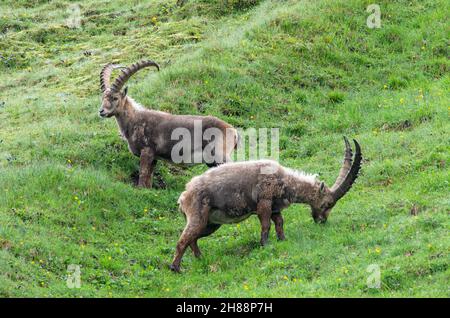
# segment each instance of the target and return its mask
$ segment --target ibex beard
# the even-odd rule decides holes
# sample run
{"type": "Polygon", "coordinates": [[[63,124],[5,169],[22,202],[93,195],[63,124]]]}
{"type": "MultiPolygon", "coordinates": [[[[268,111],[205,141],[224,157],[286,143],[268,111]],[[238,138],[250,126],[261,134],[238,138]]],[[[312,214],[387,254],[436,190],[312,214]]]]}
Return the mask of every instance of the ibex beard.
{"type": "Polygon", "coordinates": [[[176,252],[171,267],[173,271],[180,271],[180,263],[186,248],[190,246],[195,256],[199,258],[201,254],[197,243],[198,239],[213,234],[222,224],[239,223],[255,213],[261,222],[261,245],[266,245],[272,220],[275,225],[276,233],[279,240],[284,240],[283,220],[281,211],[293,203],[301,203],[308,204],[311,208],[312,217],[316,223],[325,223],[333,207],[350,189],[358,176],[360,170],[362,157],[361,150],[358,142],[354,140],[356,150],[354,158],[351,147],[346,137],[344,137],[345,145],[344,161],[334,185],[330,188],[318,180],[317,176],[283,167],[275,161],[263,160],[243,162],[227,163],[209,170],[203,174],[194,178],[186,185],[186,189],[180,196],[178,201],[181,212],[185,215],[187,223],[176,246],[176,252]]]}

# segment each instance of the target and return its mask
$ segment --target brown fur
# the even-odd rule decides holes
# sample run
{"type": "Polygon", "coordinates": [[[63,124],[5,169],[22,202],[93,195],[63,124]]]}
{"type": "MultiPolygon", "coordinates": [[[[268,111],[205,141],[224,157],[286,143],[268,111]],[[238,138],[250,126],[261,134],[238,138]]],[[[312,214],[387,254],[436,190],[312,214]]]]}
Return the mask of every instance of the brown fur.
{"type": "MultiPolygon", "coordinates": [[[[182,127],[186,128],[190,131],[192,136],[194,136],[194,120],[202,120],[202,133],[209,128],[217,128],[221,130],[225,140],[221,141],[221,145],[222,153],[217,156],[223,159],[208,165],[213,166],[223,162],[231,161],[231,153],[236,146],[238,139],[236,130],[232,130],[232,136],[227,136],[226,130],[233,127],[216,117],[208,116],[174,115],[164,112],[147,109],[140,106],[129,97],[127,95],[127,88],[122,92],[117,92],[108,88],[103,92],[102,105],[100,112],[100,117],[115,117],[120,129],[121,135],[128,143],[129,149],[132,153],[140,158],[140,169],[138,186],[151,188],[153,171],[157,160],[159,158],[171,161],[171,152],[174,145],[180,141],[171,139],[171,134],[174,129],[182,127]]],[[[206,145],[208,141],[203,141],[202,151],[206,145]]]]}
{"type": "Polygon", "coordinates": [[[219,228],[221,224],[239,222],[253,214],[257,215],[261,223],[261,245],[265,245],[268,239],[271,218],[275,224],[278,239],[282,240],[285,238],[283,230],[283,219],[280,211],[293,203],[308,203],[312,208],[314,218],[319,220],[322,216],[316,211],[324,211],[325,205],[328,211],[335,204],[327,188],[313,176],[294,175],[274,161],[249,161],[251,162],[228,163],[208,171],[202,175],[194,178],[186,185],[186,191],[181,194],[179,201],[181,211],[186,215],[187,223],[178,243],[175,257],[171,268],[178,272],[182,256],[187,246],[193,247],[194,255],[201,255],[197,243],[198,238],[211,234],[219,228]],[[274,174],[261,174],[261,169],[268,166],[273,168],[274,174]],[[212,211],[220,210],[222,219],[215,218],[212,211]]]}
{"type": "Polygon", "coordinates": [[[359,144],[355,141],[356,149],[355,161],[352,165],[352,155],[348,140],[344,137],[346,144],[346,149],[343,167],[335,184],[331,189],[317,179],[315,175],[309,175],[286,168],[273,161],[266,160],[231,163],[227,163],[209,170],[202,175],[195,177],[186,185],[186,189],[180,196],[178,201],[181,212],[185,214],[187,222],[186,226],[178,241],[171,269],[178,272],[183,254],[189,245],[193,251],[195,256],[200,256],[200,252],[197,242],[199,238],[210,235],[223,224],[240,222],[253,214],[257,215],[261,224],[261,245],[265,245],[268,239],[271,221],[275,223],[276,234],[279,240],[284,240],[283,221],[281,211],[293,203],[305,203],[311,207],[312,215],[315,222],[322,223],[326,221],[331,210],[339,199],[348,191],[355,180],[360,169],[361,155],[359,144]]]}

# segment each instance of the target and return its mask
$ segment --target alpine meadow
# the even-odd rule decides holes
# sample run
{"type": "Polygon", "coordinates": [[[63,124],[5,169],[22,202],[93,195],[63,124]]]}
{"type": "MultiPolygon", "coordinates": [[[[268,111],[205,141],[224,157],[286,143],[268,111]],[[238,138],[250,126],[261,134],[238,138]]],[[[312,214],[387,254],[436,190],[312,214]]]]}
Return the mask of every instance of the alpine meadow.
{"type": "MultiPolygon", "coordinates": [[[[101,0],[1,0],[0,5],[0,297],[450,297],[450,221],[450,151],[449,0],[187,0],[183,1],[101,0]],[[149,67],[128,79],[128,94],[144,107],[179,115],[212,115],[237,128],[279,128],[279,162],[284,166],[319,175],[320,180],[332,187],[341,166],[344,152],[343,136],[359,141],[363,156],[360,174],[350,191],[334,206],[326,224],[315,224],[308,206],[295,203],[283,211],[286,240],[278,241],[273,225],[266,246],[260,246],[260,223],[255,215],[238,224],[225,225],[198,243],[203,255],[197,259],[188,248],[178,274],[169,269],[176,245],[186,222],[176,203],[187,182],[210,169],[205,165],[184,166],[159,159],[155,167],[152,189],[136,187],[140,164],[121,137],[115,120],[100,118],[101,95],[99,73],[107,63],[126,65],[149,59],[158,63],[161,71],[149,67]],[[380,26],[369,27],[372,3],[380,6],[380,26]],[[75,271],[79,273],[79,282],[70,281],[75,271]]],[[[114,69],[113,79],[120,74],[120,69],[114,69]]]]}

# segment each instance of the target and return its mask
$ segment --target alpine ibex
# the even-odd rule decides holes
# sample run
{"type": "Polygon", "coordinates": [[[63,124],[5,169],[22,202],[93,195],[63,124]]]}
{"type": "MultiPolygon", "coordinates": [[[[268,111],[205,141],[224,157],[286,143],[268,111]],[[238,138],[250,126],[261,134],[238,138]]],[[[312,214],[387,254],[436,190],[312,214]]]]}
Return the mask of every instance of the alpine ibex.
{"type": "Polygon", "coordinates": [[[330,189],[314,175],[310,175],[281,166],[276,161],[264,160],[243,162],[227,163],[207,171],[202,175],[193,178],[186,186],[186,190],[180,196],[178,201],[181,212],[185,214],[187,221],[186,226],[177,244],[175,256],[170,269],[179,272],[181,259],[187,247],[190,246],[195,256],[200,256],[197,240],[213,233],[223,224],[235,223],[240,222],[253,214],[257,215],[261,223],[261,245],[265,245],[268,239],[271,220],[275,223],[276,234],[279,240],[284,240],[283,221],[281,211],[293,203],[304,203],[310,205],[315,223],[325,223],[331,210],[339,199],[345,195],[357,178],[361,163],[362,155],[358,142],[354,140],[356,150],[354,161],[349,141],[344,136],[345,144],[344,162],[336,181],[330,189]]]}
{"type": "Polygon", "coordinates": [[[174,138],[174,132],[178,131],[187,132],[189,136],[194,137],[187,141],[189,146],[180,150],[184,159],[187,153],[188,156],[201,159],[193,162],[177,161],[177,163],[205,163],[212,166],[225,162],[231,161],[231,153],[236,146],[238,140],[237,131],[230,125],[216,117],[208,116],[174,115],[165,112],[152,110],[142,107],[127,95],[127,86],[122,90],[125,84],[133,74],[146,67],[153,66],[159,70],[158,64],[152,61],[141,61],[123,69],[120,75],[111,86],[110,79],[113,69],[122,67],[112,64],[105,65],[100,74],[100,81],[102,93],[102,104],[98,114],[102,117],[115,117],[117,121],[122,137],[128,142],[129,149],[132,153],[140,158],[140,166],[138,186],[151,188],[153,171],[156,164],[156,160],[160,158],[173,161],[173,148],[179,141],[174,138]],[[205,161],[203,157],[203,152],[209,143],[203,137],[210,128],[221,134],[215,134],[213,160],[205,161]],[[194,142],[199,137],[201,142],[194,142]]]}

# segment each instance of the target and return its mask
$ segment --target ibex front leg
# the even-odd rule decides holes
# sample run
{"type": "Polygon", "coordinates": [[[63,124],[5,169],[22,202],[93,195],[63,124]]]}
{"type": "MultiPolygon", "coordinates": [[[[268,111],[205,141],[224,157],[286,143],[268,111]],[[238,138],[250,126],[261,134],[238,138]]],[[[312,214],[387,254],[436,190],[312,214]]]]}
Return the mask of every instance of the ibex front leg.
{"type": "Polygon", "coordinates": [[[269,235],[271,220],[270,222],[272,212],[271,205],[272,205],[270,200],[260,200],[262,201],[258,202],[257,209],[257,214],[261,223],[261,240],[260,242],[263,247],[267,242],[269,235]]]}
{"type": "Polygon", "coordinates": [[[154,167],[153,160],[154,162],[154,151],[149,148],[145,148],[141,150],[140,159],[140,169],[139,176],[138,187],[151,188],[152,186],[152,179],[154,167]]]}
{"type": "Polygon", "coordinates": [[[277,235],[278,240],[285,240],[285,237],[283,227],[283,218],[281,214],[282,213],[274,213],[276,214],[272,214],[271,217],[272,221],[275,223],[275,227],[277,235]]]}

